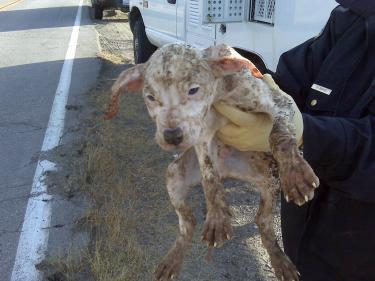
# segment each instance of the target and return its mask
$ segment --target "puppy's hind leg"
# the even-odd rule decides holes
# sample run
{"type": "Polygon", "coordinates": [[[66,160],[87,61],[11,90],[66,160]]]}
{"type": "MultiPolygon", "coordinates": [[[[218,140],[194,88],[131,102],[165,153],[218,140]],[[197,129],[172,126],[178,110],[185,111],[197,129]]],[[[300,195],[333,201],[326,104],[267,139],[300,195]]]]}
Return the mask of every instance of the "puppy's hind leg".
{"type": "Polygon", "coordinates": [[[278,244],[274,229],[274,214],[276,202],[277,197],[279,193],[279,188],[272,183],[260,190],[261,194],[260,204],[258,212],[256,218],[256,223],[259,229],[261,237],[262,242],[268,253],[270,257],[271,263],[275,271],[276,277],[281,281],[297,281],[299,280],[297,268],[295,266],[290,260],[287,255],[283,252],[278,244]]]}
{"type": "Polygon", "coordinates": [[[180,272],[184,256],[184,255],[190,246],[196,222],[191,209],[187,204],[185,200],[189,190],[189,188],[199,183],[201,179],[201,175],[196,155],[194,149],[190,149],[185,152],[169,165],[166,175],[167,188],[171,202],[174,207],[179,219],[179,231],[175,242],[160,264],[156,267],[155,274],[156,280],[161,281],[167,281],[177,276],[180,272]]]}

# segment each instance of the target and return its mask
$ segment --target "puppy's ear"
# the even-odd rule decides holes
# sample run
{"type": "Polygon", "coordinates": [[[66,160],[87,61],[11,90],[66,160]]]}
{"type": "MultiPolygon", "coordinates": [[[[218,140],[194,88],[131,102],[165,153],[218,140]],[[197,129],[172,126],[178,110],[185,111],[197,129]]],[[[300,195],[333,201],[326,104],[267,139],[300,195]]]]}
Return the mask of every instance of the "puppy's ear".
{"type": "Polygon", "coordinates": [[[255,66],[251,61],[242,56],[232,48],[228,45],[222,44],[223,45],[214,46],[206,49],[202,51],[203,58],[205,58],[210,66],[213,68],[215,75],[220,76],[237,73],[242,71],[245,68],[249,69],[254,77],[261,78],[263,77],[261,73],[255,66]]]}
{"type": "Polygon", "coordinates": [[[137,64],[137,65],[122,72],[117,79],[112,87],[112,92],[110,102],[106,114],[105,119],[111,119],[117,114],[119,110],[120,96],[124,91],[135,92],[139,92],[143,87],[144,82],[144,78],[145,64],[137,64]]]}

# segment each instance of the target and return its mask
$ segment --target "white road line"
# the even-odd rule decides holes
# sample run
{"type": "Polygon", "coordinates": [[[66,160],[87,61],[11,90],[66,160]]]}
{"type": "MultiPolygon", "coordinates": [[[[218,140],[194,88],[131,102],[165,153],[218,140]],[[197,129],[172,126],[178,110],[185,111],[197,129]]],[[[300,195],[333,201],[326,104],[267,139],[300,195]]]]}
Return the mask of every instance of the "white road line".
{"type": "MultiPolygon", "coordinates": [[[[41,280],[42,275],[34,266],[43,260],[47,248],[51,215],[51,206],[50,201],[51,197],[47,192],[47,187],[44,182],[46,172],[55,169],[55,164],[49,161],[39,159],[36,170],[22,228],[11,278],[11,281],[36,281],[41,280]]],[[[55,148],[59,143],[63,132],[65,116],[65,107],[67,103],[71,81],[72,69],[76,51],[81,19],[83,0],[80,0],[78,9],[67,52],[65,58],[50,115],[48,126],[45,135],[41,150],[43,152],[55,148]]]]}

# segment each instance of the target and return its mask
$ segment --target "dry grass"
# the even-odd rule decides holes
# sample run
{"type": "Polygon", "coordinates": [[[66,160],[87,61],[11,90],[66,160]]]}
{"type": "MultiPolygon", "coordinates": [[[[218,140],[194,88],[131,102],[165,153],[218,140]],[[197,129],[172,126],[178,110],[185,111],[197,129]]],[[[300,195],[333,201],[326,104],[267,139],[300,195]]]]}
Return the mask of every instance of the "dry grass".
{"type": "Polygon", "coordinates": [[[110,61],[114,64],[118,64],[131,63],[131,61],[124,56],[126,55],[120,54],[112,53],[105,50],[104,50],[99,53],[101,54],[98,54],[98,57],[104,60],[110,61]]]}
{"type": "Polygon", "coordinates": [[[122,177],[115,172],[120,170],[116,163],[116,158],[106,145],[92,146],[90,144],[86,151],[86,169],[84,174],[82,175],[86,182],[83,189],[90,194],[91,206],[86,217],[88,224],[92,230],[92,238],[91,247],[88,257],[88,263],[95,280],[105,281],[136,280],[142,280],[146,268],[148,257],[146,252],[139,244],[137,234],[134,230],[137,222],[137,213],[132,202],[136,201],[137,196],[135,192],[129,188],[129,184],[117,179],[122,177]]]}
{"type": "MultiPolygon", "coordinates": [[[[89,127],[83,152],[83,158],[77,168],[78,173],[67,180],[68,190],[72,185],[80,186],[80,191],[86,193],[90,203],[86,215],[78,221],[78,226],[83,226],[91,232],[91,240],[89,248],[77,256],[69,254],[58,262],[49,261],[58,271],[63,273],[66,280],[75,280],[75,273],[83,270],[89,272],[93,279],[99,281],[122,281],[151,280],[152,269],[156,259],[161,257],[150,250],[150,243],[158,242],[153,239],[161,236],[170,230],[172,239],[176,230],[177,223],[169,227],[159,222],[172,213],[167,194],[164,188],[164,171],[170,156],[163,154],[153,141],[153,126],[147,115],[142,100],[137,96],[128,96],[126,105],[122,105],[126,116],[119,116],[115,121],[106,121],[99,115],[90,120],[91,127],[89,127]]],[[[94,106],[100,111],[104,109],[109,97],[108,90],[113,82],[110,69],[115,67],[112,62],[106,61],[103,70],[105,74],[99,82],[97,89],[92,92],[94,106]]]]}

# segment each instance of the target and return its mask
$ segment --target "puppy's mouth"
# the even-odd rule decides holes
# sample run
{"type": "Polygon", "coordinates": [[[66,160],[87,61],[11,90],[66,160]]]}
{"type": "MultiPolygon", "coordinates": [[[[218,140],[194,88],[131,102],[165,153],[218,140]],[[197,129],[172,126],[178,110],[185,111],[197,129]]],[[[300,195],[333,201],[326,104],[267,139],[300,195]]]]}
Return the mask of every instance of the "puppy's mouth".
{"type": "Polygon", "coordinates": [[[184,142],[181,143],[177,145],[169,144],[165,142],[161,143],[158,143],[160,147],[164,150],[169,151],[181,151],[185,150],[190,147],[192,146],[190,145],[189,145],[184,142]]]}
{"type": "Polygon", "coordinates": [[[185,140],[178,144],[170,144],[166,142],[163,138],[156,136],[156,141],[160,147],[164,150],[169,151],[182,151],[192,146],[190,143],[185,140]]]}

